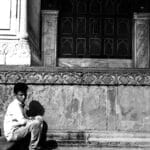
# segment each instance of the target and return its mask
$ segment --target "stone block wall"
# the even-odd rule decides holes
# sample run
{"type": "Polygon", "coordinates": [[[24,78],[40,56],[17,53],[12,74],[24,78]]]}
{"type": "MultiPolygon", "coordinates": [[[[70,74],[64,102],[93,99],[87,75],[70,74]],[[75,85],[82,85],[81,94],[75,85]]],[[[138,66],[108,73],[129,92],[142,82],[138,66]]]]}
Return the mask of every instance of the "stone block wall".
{"type": "MultiPolygon", "coordinates": [[[[150,87],[146,86],[142,87],[126,86],[105,86],[93,85],[95,86],[71,85],[29,85],[30,86],[28,98],[30,100],[26,103],[31,103],[32,101],[36,101],[40,103],[43,111],[44,118],[48,125],[48,129],[53,130],[71,130],[69,131],[78,130],[88,130],[111,131],[121,131],[144,132],[150,132],[150,87]]],[[[6,93],[10,93],[12,90],[12,86],[6,86],[6,93]]]]}
{"type": "MultiPolygon", "coordinates": [[[[28,105],[33,102],[37,101],[39,103],[39,107],[35,113],[39,113],[43,115],[45,120],[48,125],[48,130],[71,130],[69,131],[78,130],[88,130],[111,131],[119,131],[146,132],[150,132],[150,87],[137,87],[129,86],[131,87],[121,86],[118,87],[114,86],[82,86],[56,85],[29,85],[28,102],[27,100],[28,105]]],[[[8,104],[13,98],[13,85],[1,85],[0,88],[1,92],[0,99],[1,100],[0,105],[1,114],[2,116],[8,104]]]]}

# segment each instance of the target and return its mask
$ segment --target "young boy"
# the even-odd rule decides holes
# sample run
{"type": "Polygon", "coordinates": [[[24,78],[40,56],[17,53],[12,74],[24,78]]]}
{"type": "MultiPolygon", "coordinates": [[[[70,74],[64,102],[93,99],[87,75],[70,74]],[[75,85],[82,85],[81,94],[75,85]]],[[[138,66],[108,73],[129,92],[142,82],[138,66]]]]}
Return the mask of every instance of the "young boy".
{"type": "Polygon", "coordinates": [[[32,118],[29,118],[25,117],[24,110],[25,101],[27,96],[27,92],[28,88],[26,84],[24,83],[16,83],[14,87],[14,93],[15,97],[13,101],[9,104],[4,118],[4,136],[6,137],[7,141],[16,141],[20,140],[24,138],[29,134],[31,135],[30,141],[29,150],[40,150],[39,143],[42,131],[43,121],[41,116],[37,116],[31,119],[32,118]]]}

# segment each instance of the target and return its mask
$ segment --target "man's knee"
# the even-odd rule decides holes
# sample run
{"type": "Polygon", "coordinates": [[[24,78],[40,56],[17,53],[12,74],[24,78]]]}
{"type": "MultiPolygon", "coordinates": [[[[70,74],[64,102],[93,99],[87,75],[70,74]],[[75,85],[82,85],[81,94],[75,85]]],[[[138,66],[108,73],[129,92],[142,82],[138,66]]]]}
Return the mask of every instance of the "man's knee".
{"type": "Polygon", "coordinates": [[[31,128],[41,128],[43,126],[43,122],[40,120],[34,119],[36,120],[33,120],[31,124],[31,128]]]}
{"type": "Polygon", "coordinates": [[[38,116],[35,117],[35,119],[41,121],[39,122],[43,122],[43,117],[38,115],[38,116]]]}

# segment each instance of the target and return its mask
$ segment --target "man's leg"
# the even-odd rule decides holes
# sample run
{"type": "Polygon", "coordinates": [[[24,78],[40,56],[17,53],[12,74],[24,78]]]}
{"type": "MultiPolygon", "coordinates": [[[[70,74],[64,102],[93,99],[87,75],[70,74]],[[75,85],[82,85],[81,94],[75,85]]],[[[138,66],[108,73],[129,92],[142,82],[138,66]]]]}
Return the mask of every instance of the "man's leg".
{"type": "Polygon", "coordinates": [[[13,140],[19,140],[26,137],[29,133],[31,134],[30,145],[30,150],[35,150],[38,146],[40,139],[42,130],[43,122],[39,120],[33,120],[29,121],[26,125],[26,126],[21,127],[14,131],[14,135],[13,140]]]}

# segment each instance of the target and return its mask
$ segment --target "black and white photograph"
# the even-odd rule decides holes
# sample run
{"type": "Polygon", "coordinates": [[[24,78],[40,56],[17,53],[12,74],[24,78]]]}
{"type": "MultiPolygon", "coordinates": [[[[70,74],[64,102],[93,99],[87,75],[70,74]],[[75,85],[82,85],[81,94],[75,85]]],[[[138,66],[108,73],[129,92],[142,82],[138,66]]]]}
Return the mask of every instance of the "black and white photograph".
{"type": "Polygon", "coordinates": [[[150,0],[0,0],[0,150],[150,150],[150,0]]]}

